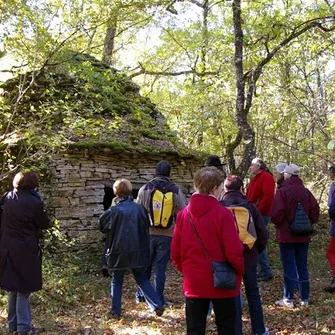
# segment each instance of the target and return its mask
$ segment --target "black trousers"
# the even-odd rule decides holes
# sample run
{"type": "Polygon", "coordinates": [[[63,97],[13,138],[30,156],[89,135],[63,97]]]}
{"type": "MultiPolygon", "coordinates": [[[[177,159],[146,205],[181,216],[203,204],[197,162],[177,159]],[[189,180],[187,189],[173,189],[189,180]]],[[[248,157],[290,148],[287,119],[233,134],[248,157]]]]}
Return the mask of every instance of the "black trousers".
{"type": "Polygon", "coordinates": [[[220,335],[236,335],[236,315],[235,298],[208,299],[196,298],[186,298],[186,312],[187,334],[190,335],[205,335],[207,315],[210,301],[212,301],[215,315],[215,321],[217,328],[217,333],[220,335]]]}

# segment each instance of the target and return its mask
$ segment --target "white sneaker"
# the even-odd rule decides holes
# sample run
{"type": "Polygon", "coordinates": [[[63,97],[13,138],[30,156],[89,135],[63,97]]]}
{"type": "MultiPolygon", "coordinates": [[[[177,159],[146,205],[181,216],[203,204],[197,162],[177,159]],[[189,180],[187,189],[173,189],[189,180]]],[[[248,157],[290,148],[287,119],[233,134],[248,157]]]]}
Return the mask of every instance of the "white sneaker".
{"type": "Polygon", "coordinates": [[[301,300],[300,302],[300,306],[305,307],[309,306],[309,301],[307,300],[301,300]]]}
{"type": "Polygon", "coordinates": [[[270,332],[269,328],[265,327],[265,332],[261,334],[259,333],[254,333],[254,335],[270,335],[270,332]]]}
{"type": "Polygon", "coordinates": [[[282,299],[277,301],[276,300],[275,305],[285,307],[291,309],[295,308],[294,307],[293,301],[291,301],[286,299],[282,299]]]}

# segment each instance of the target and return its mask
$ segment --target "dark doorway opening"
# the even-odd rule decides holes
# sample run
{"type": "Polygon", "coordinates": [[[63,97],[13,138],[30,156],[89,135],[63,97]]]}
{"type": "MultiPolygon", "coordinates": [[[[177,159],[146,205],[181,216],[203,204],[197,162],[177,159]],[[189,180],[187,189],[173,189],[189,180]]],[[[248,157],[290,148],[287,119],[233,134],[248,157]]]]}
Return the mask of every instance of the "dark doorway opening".
{"type": "Polygon", "coordinates": [[[115,198],[115,193],[114,195],[113,189],[114,188],[110,187],[105,186],[104,192],[105,190],[103,201],[103,207],[105,211],[110,207],[112,202],[113,198],[115,198]]]}
{"type": "MultiPolygon", "coordinates": [[[[105,211],[111,206],[113,200],[116,196],[113,191],[113,188],[111,187],[105,186],[104,192],[105,190],[103,201],[103,207],[105,211]]],[[[136,188],[133,188],[132,193],[133,198],[136,199],[139,191],[139,189],[137,186],[136,188]]],[[[134,185],[132,186],[134,187],[134,185]]]]}

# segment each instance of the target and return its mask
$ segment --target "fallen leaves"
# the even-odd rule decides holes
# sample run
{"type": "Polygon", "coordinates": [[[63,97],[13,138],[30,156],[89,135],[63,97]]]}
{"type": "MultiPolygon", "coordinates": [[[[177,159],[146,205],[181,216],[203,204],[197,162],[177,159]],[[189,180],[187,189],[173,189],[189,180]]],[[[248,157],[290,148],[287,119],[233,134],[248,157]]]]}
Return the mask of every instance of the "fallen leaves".
{"type": "MultiPolygon", "coordinates": [[[[110,279],[102,277],[100,273],[99,255],[90,251],[79,253],[56,260],[48,260],[51,271],[45,273],[45,289],[31,295],[31,302],[33,309],[33,320],[35,324],[45,327],[48,335],[185,335],[185,311],[184,298],[182,294],[182,277],[174,268],[172,264],[168,265],[166,290],[165,294],[170,303],[162,317],[158,317],[150,311],[146,303],[137,304],[135,300],[136,284],[132,276],[127,275],[124,282],[122,301],[122,318],[118,320],[112,318],[110,314],[110,279]],[[59,276],[54,276],[52,271],[62,275],[61,281],[59,276]],[[90,273],[85,270],[91,268],[90,273]]],[[[299,295],[295,300],[296,308],[290,310],[274,305],[274,302],[282,297],[282,275],[277,243],[270,241],[269,256],[275,277],[272,281],[259,283],[266,326],[270,328],[270,335],[308,335],[335,334],[335,295],[323,292],[323,287],[329,283],[330,277],[326,254],[328,230],[324,234],[320,233],[313,237],[314,240],[310,247],[312,251],[309,256],[311,303],[308,307],[303,308],[298,305],[299,295]]],[[[6,334],[7,301],[6,296],[3,292],[0,296],[0,334],[6,334]]],[[[243,324],[244,334],[252,333],[247,303],[244,304],[243,311],[243,324]]],[[[206,334],[216,334],[215,318],[208,318],[206,334]]]]}

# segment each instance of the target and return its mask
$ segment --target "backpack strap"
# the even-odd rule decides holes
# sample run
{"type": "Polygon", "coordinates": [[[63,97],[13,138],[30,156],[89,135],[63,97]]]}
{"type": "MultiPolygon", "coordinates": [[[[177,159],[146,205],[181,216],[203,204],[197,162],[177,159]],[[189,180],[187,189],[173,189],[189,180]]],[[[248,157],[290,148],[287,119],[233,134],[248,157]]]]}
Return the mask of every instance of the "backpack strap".
{"type": "Polygon", "coordinates": [[[301,201],[298,201],[294,194],[289,188],[285,188],[292,196],[294,200],[298,203],[303,203],[306,198],[307,194],[307,190],[305,189],[304,195],[301,201]]]}
{"type": "Polygon", "coordinates": [[[147,183],[152,186],[152,190],[157,189],[165,192],[169,191],[169,189],[175,184],[171,182],[169,178],[164,179],[157,177],[156,177],[154,178],[147,183]],[[165,182],[163,186],[155,184],[155,180],[164,180],[164,182],[165,182]]]}
{"type": "Polygon", "coordinates": [[[219,203],[225,206],[226,207],[237,206],[235,207],[241,206],[239,207],[244,207],[249,210],[245,205],[251,202],[248,200],[245,201],[240,203],[241,202],[233,201],[234,202],[230,204],[231,205],[226,204],[226,202],[223,198],[219,203]]]}
{"type": "MultiPolygon", "coordinates": [[[[302,200],[300,201],[298,201],[293,192],[288,188],[283,188],[283,189],[288,191],[292,196],[295,201],[296,201],[297,205],[296,210],[299,204],[300,203],[304,210],[305,211],[303,204],[304,201],[307,195],[307,191],[305,188],[305,192],[302,200]]],[[[286,212],[285,211],[285,216],[289,224],[291,221],[287,216],[286,212]]],[[[294,214],[293,217],[294,219],[294,214]]]]}

